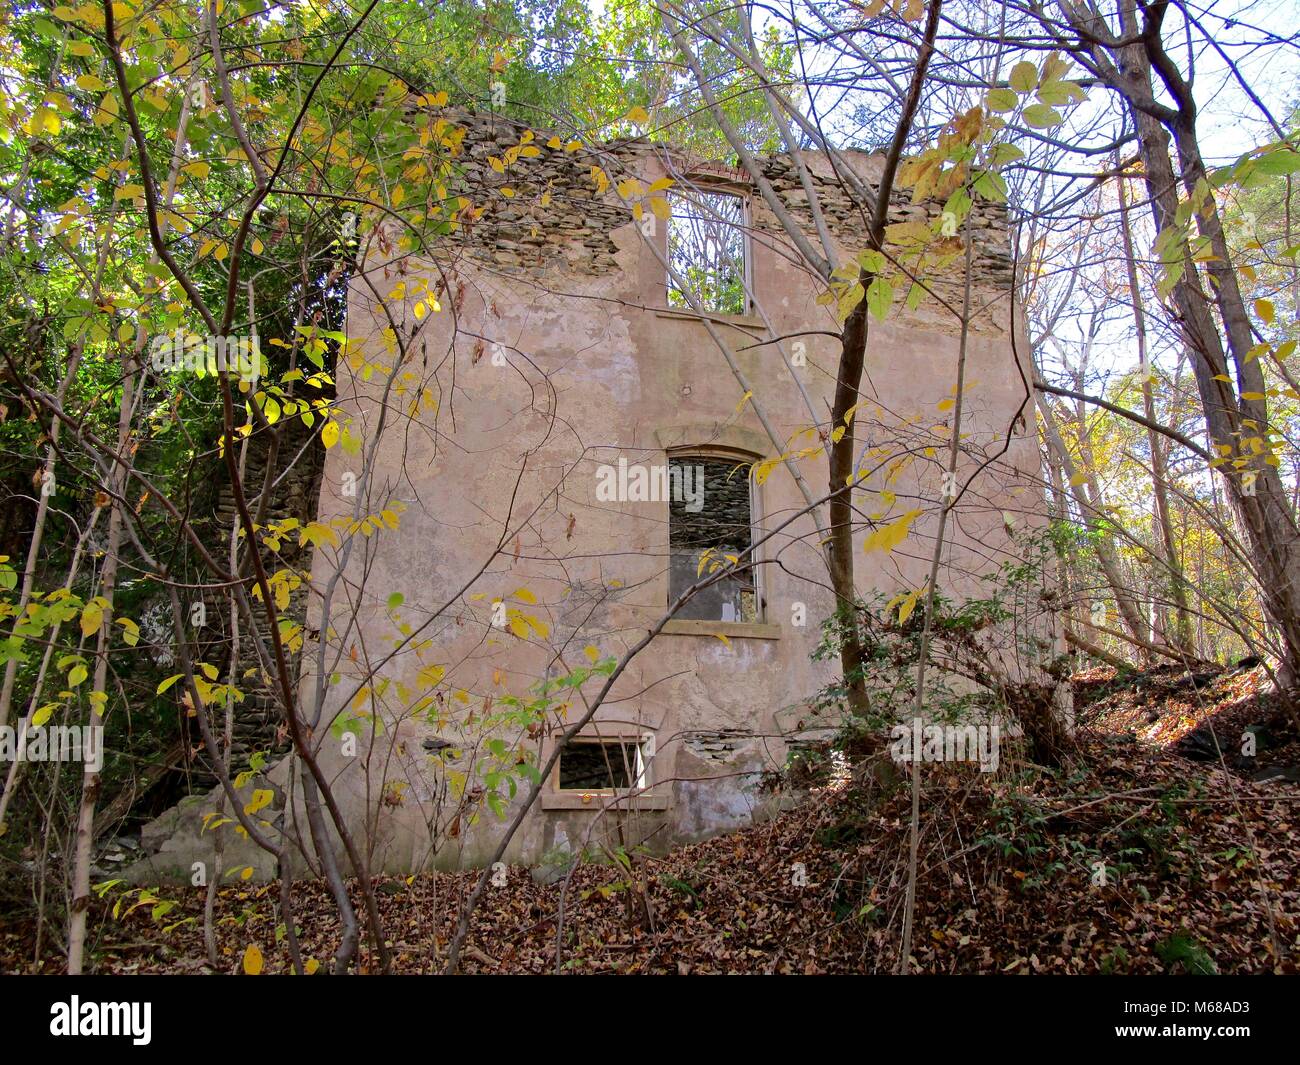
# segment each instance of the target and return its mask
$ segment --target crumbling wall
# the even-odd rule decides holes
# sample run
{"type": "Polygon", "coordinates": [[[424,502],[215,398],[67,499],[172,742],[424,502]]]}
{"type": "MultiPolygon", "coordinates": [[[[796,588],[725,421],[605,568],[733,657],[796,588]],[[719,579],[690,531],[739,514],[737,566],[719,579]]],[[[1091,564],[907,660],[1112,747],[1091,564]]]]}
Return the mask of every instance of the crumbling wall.
{"type": "MultiPolygon", "coordinates": [[[[748,185],[746,172],[693,160],[666,146],[638,138],[575,148],[575,141],[491,114],[458,112],[448,117],[464,132],[454,163],[458,175],[448,186],[451,193],[466,195],[483,213],[460,229],[452,241],[460,254],[501,271],[539,277],[559,267],[578,273],[599,274],[616,270],[614,231],[628,224],[630,207],[599,191],[591,169],[599,166],[613,182],[644,175],[651,158],[681,182],[698,172],[748,185]],[[491,165],[531,134],[525,145],[539,152],[502,172],[491,165]],[[500,190],[513,190],[508,198],[500,190]]],[[[1009,290],[1014,280],[1007,216],[1004,206],[981,200],[972,209],[973,273],[977,286],[1009,290]]],[[[868,204],[856,203],[846,184],[836,176],[836,169],[821,153],[807,152],[803,156],[831,235],[847,249],[862,250],[868,204]]],[[[762,172],[791,213],[815,240],[815,226],[798,170],[788,155],[778,155],[761,159],[762,172]]],[[[942,205],[934,201],[913,205],[909,191],[894,188],[887,223],[919,222],[931,224],[939,217],[942,205]]],[[[878,156],[846,149],[838,166],[850,163],[862,184],[873,197],[878,156]]],[[[779,224],[755,189],[753,225],[757,229],[779,234],[779,224]]],[[[964,259],[939,272],[948,285],[964,271],[964,259]]]]}

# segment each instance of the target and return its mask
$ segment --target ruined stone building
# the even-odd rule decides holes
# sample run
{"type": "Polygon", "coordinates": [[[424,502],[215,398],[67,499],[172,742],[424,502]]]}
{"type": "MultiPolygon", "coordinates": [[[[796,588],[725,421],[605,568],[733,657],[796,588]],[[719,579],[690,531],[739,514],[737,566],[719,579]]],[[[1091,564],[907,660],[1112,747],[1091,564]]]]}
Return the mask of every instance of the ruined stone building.
{"type": "MultiPolygon", "coordinates": [[[[743,171],[702,166],[646,141],[582,149],[492,117],[469,117],[456,159],[464,183],[479,190],[457,233],[433,248],[407,247],[388,229],[360,232],[362,262],[349,293],[347,349],[337,358],[338,403],[351,424],[326,455],[317,519],[341,532],[314,552],[301,667],[302,702],[334,789],[376,871],[484,863],[531,787],[527,766],[545,764],[562,729],[580,718],[606,676],[546,691],[538,686],[623,655],[659,623],[669,604],[716,563],[753,549],[756,566],[693,597],[616,678],[609,696],[545,780],[505,859],[534,865],[594,845],[659,847],[746,825],[774,807],[760,777],[784,765],[794,742],[829,724],[813,700],[837,675],[837,659],[814,657],[833,606],[819,529],[782,455],[791,453],[815,501],[829,492],[825,443],[839,354],[838,321],[743,171]],[[664,265],[669,262],[709,313],[694,312],[664,265]]],[[[914,311],[898,296],[888,318],[871,324],[863,402],[855,413],[863,476],[854,498],[864,532],[916,511],[908,539],[893,550],[856,552],[858,590],[889,598],[925,585],[933,542],[959,351],[960,261],[914,311]]],[[[1028,348],[1013,302],[1009,236],[999,209],[980,206],[974,217],[974,315],[967,343],[961,482],[972,479],[947,535],[944,593],[960,597],[1010,554],[1010,531],[1039,513],[1028,348]]],[[[848,164],[871,186],[879,159],[848,151],[837,160],[805,153],[844,263],[862,251],[863,222],[833,176],[848,164]]],[[[789,159],[772,158],[764,172],[792,212],[813,230],[805,192],[789,159]]],[[[283,830],[298,800],[285,765],[270,773],[283,830]]],[[[936,209],[896,194],[891,220],[930,221],[936,209]]]]}

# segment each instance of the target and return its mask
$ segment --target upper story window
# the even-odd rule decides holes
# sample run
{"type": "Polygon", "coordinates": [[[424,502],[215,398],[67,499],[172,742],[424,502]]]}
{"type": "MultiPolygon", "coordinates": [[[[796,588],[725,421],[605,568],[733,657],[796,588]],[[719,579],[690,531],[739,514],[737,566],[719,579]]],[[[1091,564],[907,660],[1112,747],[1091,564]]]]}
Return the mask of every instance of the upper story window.
{"type": "MultiPolygon", "coordinates": [[[[699,455],[671,456],[669,460],[670,486],[669,537],[670,560],[669,603],[709,573],[710,563],[730,564],[727,556],[739,557],[753,546],[753,510],[747,464],[740,460],[699,455]],[[705,552],[710,553],[701,572],[701,559],[705,552]]],[[[754,623],[761,621],[759,597],[753,567],[718,580],[692,597],[675,616],[688,620],[714,620],[754,623]]]]}
{"type": "Polygon", "coordinates": [[[696,298],[703,310],[721,314],[747,314],[750,306],[746,288],[749,278],[746,200],[737,193],[686,188],[669,195],[672,213],[668,223],[668,258],[673,270],[687,288],[684,293],[671,274],[668,280],[668,301],[670,306],[695,309],[687,292],[696,298]]]}

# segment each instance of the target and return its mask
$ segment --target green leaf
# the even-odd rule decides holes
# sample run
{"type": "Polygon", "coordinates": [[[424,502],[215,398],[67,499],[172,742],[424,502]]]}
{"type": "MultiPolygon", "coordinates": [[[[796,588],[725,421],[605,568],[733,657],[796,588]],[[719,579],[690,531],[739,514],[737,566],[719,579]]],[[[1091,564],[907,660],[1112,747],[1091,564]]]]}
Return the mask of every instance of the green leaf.
{"type": "Polygon", "coordinates": [[[866,296],[868,311],[879,320],[885,320],[891,307],[894,293],[891,283],[883,277],[875,277],[867,290],[866,296]]]}
{"type": "Polygon", "coordinates": [[[882,252],[874,249],[865,249],[859,255],[857,261],[863,271],[873,274],[878,273],[884,268],[886,260],[882,252]]]}
{"type": "Polygon", "coordinates": [[[1036,94],[1037,99],[1042,103],[1055,106],[1067,105],[1073,101],[1082,100],[1085,96],[1084,90],[1076,82],[1054,81],[1045,81],[1039,88],[1036,94]]]}
{"type": "Polygon", "coordinates": [[[1013,90],[1005,88],[996,88],[989,91],[986,95],[986,103],[990,111],[997,112],[1007,112],[1015,109],[1019,102],[1019,98],[1013,90]]]}
{"type": "Polygon", "coordinates": [[[1018,93],[1026,93],[1032,90],[1037,86],[1039,78],[1038,71],[1034,64],[1027,61],[1021,61],[1014,66],[1010,74],[1009,81],[1010,87],[1018,93]]]}
{"type": "Polygon", "coordinates": [[[994,171],[986,170],[980,172],[973,185],[974,190],[986,199],[1001,203],[1007,201],[1007,186],[1001,176],[994,171]]]}
{"type": "Polygon", "coordinates": [[[1020,148],[1013,144],[1003,142],[995,145],[989,153],[988,164],[991,168],[1000,168],[1010,163],[1024,158],[1024,153],[1020,148]]]}
{"type": "Polygon", "coordinates": [[[1300,170],[1300,154],[1290,149],[1282,148],[1260,156],[1255,161],[1255,168],[1257,172],[1273,176],[1284,176],[1300,170]]]}
{"type": "Polygon", "coordinates": [[[1046,128],[1060,124],[1064,119],[1056,109],[1045,104],[1035,104],[1025,108],[1022,114],[1026,123],[1033,128],[1046,128]]]}

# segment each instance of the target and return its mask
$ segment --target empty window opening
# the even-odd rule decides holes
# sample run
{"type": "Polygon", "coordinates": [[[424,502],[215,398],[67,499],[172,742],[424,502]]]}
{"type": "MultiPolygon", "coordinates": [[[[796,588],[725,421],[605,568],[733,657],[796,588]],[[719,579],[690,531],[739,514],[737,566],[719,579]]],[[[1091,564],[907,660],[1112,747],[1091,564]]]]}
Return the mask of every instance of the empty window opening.
{"type": "Polygon", "coordinates": [[[610,792],[648,787],[648,765],[653,752],[651,740],[609,740],[578,737],[569,742],[561,753],[558,771],[559,790],[594,791],[610,792]]]}
{"type": "MultiPolygon", "coordinates": [[[[730,565],[732,558],[739,558],[752,547],[752,510],[748,464],[737,460],[694,456],[670,457],[670,474],[681,468],[680,483],[693,485],[694,492],[670,495],[670,564],[669,603],[709,573],[713,564],[730,565]]],[[[760,620],[759,601],[752,567],[717,581],[694,595],[675,616],[690,620],[713,620],[754,623],[760,620]]]]}
{"type": "Polygon", "coordinates": [[[670,195],[671,217],[668,223],[668,258],[673,270],[684,286],[685,292],[671,274],[668,281],[669,306],[695,309],[690,296],[695,298],[703,310],[723,314],[744,314],[748,312],[745,221],[745,202],[741,196],[731,193],[690,190],[670,195]]]}

